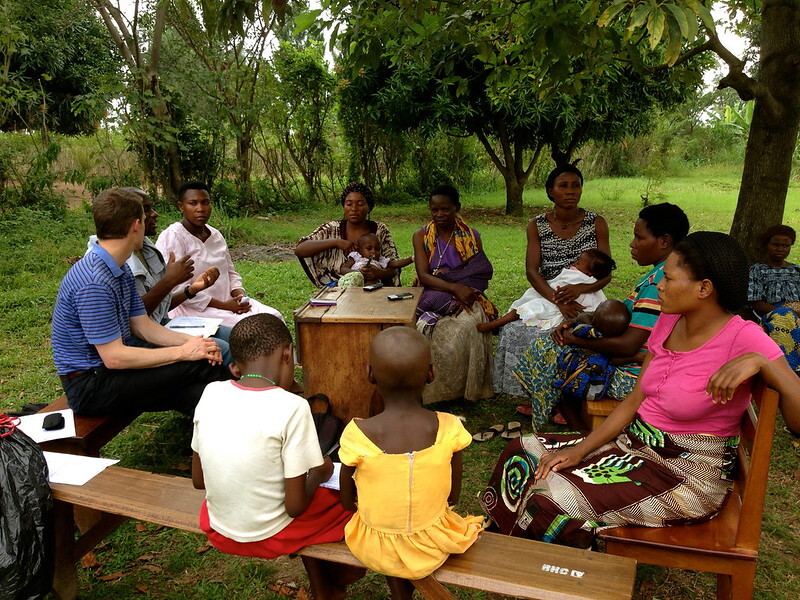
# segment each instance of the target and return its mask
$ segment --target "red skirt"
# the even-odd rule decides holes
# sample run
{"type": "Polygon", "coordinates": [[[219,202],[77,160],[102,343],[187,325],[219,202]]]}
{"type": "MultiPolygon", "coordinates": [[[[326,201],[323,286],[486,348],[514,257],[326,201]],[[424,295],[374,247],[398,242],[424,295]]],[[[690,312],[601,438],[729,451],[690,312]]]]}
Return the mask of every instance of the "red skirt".
{"type": "Polygon", "coordinates": [[[276,534],[263,540],[252,542],[237,542],[215,531],[210,524],[206,501],[202,503],[199,518],[199,526],[213,546],[221,551],[229,554],[270,559],[296,552],[304,547],[315,544],[342,541],[344,537],[344,527],[354,514],[341,506],[339,492],[326,488],[318,487],[309,505],[301,516],[294,519],[282,530],[276,534]]]}

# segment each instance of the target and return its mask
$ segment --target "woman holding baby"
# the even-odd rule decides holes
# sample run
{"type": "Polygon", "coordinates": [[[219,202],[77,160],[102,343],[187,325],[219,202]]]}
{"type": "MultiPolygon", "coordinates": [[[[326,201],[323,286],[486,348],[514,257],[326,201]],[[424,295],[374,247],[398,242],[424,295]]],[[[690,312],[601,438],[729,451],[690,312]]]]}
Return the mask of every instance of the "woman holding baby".
{"type": "MultiPolygon", "coordinates": [[[[300,239],[295,249],[295,253],[310,280],[318,287],[336,285],[341,275],[341,269],[348,259],[348,255],[356,250],[356,245],[360,237],[366,234],[376,234],[380,244],[380,255],[390,261],[398,259],[397,249],[388,228],[382,223],[370,220],[369,217],[375,203],[373,193],[369,187],[359,182],[352,182],[343,189],[340,200],[344,215],[344,219],[331,221],[321,225],[310,234],[300,239]]],[[[398,268],[385,268],[376,263],[372,263],[359,269],[367,281],[380,280],[386,285],[400,286],[400,274],[398,268]]]]}
{"type": "MultiPolygon", "coordinates": [[[[531,288],[545,299],[555,303],[564,318],[573,318],[581,311],[581,306],[576,300],[580,295],[599,292],[608,282],[610,277],[588,284],[565,285],[557,289],[551,282],[564,269],[570,267],[584,251],[594,248],[610,256],[609,233],[608,225],[603,217],[579,206],[583,189],[583,175],[576,166],[568,164],[557,167],[548,175],[545,185],[546,194],[553,204],[552,208],[531,220],[527,228],[526,275],[531,288]]],[[[521,319],[504,325],[500,333],[494,365],[494,392],[523,397],[528,396],[513,374],[513,369],[519,361],[524,351],[535,338],[546,336],[548,332],[537,327],[529,327],[521,319]]]]}
{"type": "MultiPolygon", "coordinates": [[[[630,312],[630,323],[620,336],[605,338],[579,337],[572,333],[572,318],[558,327],[550,337],[539,337],[532,341],[512,371],[528,397],[532,398],[532,424],[537,430],[546,423],[561,398],[561,392],[553,386],[559,356],[571,348],[582,348],[610,357],[616,367],[610,380],[608,396],[622,400],[632,390],[646,351],[648,338],[660,313],[660,303],[656,287],[663,276],[663,264],[677,243],[688,234],[689,224],[685,213],[676,205],[664,203],[643,208],[635,224],[631,244],[631,256],[639,265],[652,267],[623,301],[630,312]]],[[[577,427],[577,407],[563,402],[560,408],[570,424],[577,427]]]]}
{"type": "MultiPolygon", "coordinates": [[[[599,427],[586,436],[550,434],[528,435],[511,442],[502,453],[481,502],[502,533],[584,548],[590,547],[602,527],[626,525],[657,527],[703,521],[715,515],[730,491],[742,417],[749,405],[755,375],[780,393],[780,408],[790,430],[800,430],[800,385],[778,346],[754,323],[734,315],[746,305],[748,260],[740,244],[724,233],[702,231],[686,236],[658,266],[663,273],[657,285],[661,314],[648,339],[648,351],[635,387],[599,427]]],[[[645,252],[656,251],[657,237],[649,248],[632,241],[633,256],[641,263],[645,252]]],[[[641,235],[642,217],[637,223],[637,239],[641,235]]]]}

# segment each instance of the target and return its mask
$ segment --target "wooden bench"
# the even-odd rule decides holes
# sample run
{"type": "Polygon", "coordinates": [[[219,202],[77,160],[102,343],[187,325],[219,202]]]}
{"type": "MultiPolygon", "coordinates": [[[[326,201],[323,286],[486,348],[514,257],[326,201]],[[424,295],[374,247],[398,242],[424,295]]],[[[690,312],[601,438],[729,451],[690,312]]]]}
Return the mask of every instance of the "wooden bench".
{"type": "Polygon", "coordinates": [[[752,397],[759,410],[757,415],[752,405],[743,418],[735,487],[718,515],[710,521],[700,524],[662,528],[622,527],[604,531],[599,535],[606,543],[606,553],[631,557],[648,564],[707,572],[717,574],[717,599],[748,600],[752,598],[773,437],[779,401],[778,392],[759,383],[752,397]]]}
{"type": "Polygon", "coordinates": [[[597,428],[606,418],[621,402],[611,398],[604,398],[596,401],[581,400],[581,418],[586,428],[591,431],[597,428]]]}
{"type": "MultiPolygon", "coordinates": [[[[636,567],[635,560],[484,532],[478,541],[465,554],[451,556],[444,565],[429,577],[413,582],[418,591],[428,600],[453,600],[453,596],[441,584],[449,584],[517,597],[550,600],[604,600],[631,599],[636,567]]],[[[52,484],[56,516],[56,568],[53,589],[59,599],[72,600],[77,594],[76,562],[128,517],[199,534],[198,515],[204,492],[193,488],[190,479],[114,467],[110,467],[83,486],[52,484]],[[74,534],[73,510],[77,506],[103,512],[103,519],[76,541],[74,534]]],[[[306,547],[300,554],[345,564],[361,566],[344,542],[306,547]]]]}
{"type": "MultiPolygon", "coordinates": [[[[75,415],[76,436],[44,442],[40,445],[43,450],[94,457],[98,457],[100,449],[104,446],[126,427],[135,420],[136,414],[131,415],[102,417],[88,417],[75,415]]],[[[38,412],[43,413],[52,412],[69,408],[67,402],[66,394],[38,412]]]]}

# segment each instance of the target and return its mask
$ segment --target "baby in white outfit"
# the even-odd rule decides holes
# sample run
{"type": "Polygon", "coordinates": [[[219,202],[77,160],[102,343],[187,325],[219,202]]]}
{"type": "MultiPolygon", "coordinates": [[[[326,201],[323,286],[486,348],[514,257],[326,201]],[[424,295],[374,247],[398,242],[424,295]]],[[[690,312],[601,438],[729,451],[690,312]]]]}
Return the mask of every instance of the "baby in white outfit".
{"type": "Polygon", "coordinates": [[[343,276],[339,281],[339,286],[357,286],[375,283],[378,279],[369,279],[362,273],[362,268],[373,264],[382,269],[392,268],[397,269],[407,266],[413,262],[413,258],[390,260],[381,255],[381,246],[379,238],[375,234],[369,233],[361,236],[356,243],[357,251],[349,253],[347,259],[340,268],[340,272],[343,276]],[[349,275],[357,272],[358,276],[349,275]]]}
{"type": "MultiPolygon", "coordinates": [[[[518,300],[514,301],[506,314],[493,321],[477,324],[478,329],[483,332],[491,331],[520,318],[527,326],[534,326],[544,330],[552,329],[563,321],[563,316],[556,304],[543,296],[531,286],[518,300]]],[[[573,265],[564,269],[548,283],[552,289],[573,284],[591,284],[608,276],[617,266],[611,257],[596,248],[582,252],[573,265]]],[[[602,302],[606,300],[604,293],[600,290],[582,294],[576,298],[576,302],[584,306],[586,311],[591,312],[602,302]]]]}

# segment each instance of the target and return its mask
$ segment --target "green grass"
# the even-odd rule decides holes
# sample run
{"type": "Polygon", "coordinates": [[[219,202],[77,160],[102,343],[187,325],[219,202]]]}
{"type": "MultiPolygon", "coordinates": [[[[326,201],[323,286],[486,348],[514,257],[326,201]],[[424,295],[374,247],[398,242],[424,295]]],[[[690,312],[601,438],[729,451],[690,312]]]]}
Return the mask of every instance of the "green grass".
{"type": "MultiPolygon", "coordinates": [[[[57,288],[73,257],[81,256],[93,227],[91,217],[82,211],[71,212],[59,223],[37,212],[19,211],[0,216],[0,241],[5,252],[0,267],[0,313],[0,411],[17,409],[26,402],[50,402],[62,392],[51,359],[49,322],[57,288]]],[[[225,556],[213,549],[207,550],[204,537],[128,522],[95,550],[99,565],[80,569],[80,589],[83,599],[142,597],[209,600],[217,598],[278,598],[267,586],[277,580],[306,582],[298,560],[285,558],[269,562],[225,556]],[[121,572],[121,578],[104,581],[98,578],[121,572]]],[[[774,450],[756,585],[756,599],[800,599],[800,483],[791,476],[798,467],[798,441],[786,433],[779,419],[774,450]]],[[[464,197],[462,214],[469,223],[481,231],[486,251],[496,270],[489,293],[502,312],[527,286],[524,275],[525,231],[527,220],[550,205],[541,191],[525,192],[526,215],[523,219],[503,216],[504,191],[464,197]]],[[[121,466],[189,476],[191,427],[188,419],[176,414],[151,414],[142,416],[104,449],[104,456],[120,459],[121,466]]],[[[612,252],[619,266],[606,292],[610,296],[624,296],[643,272],[630,258],[627,246],[647,181],[642,178],[593,180],[586,183],[582,205],[600,213],[610,222],[612,252]]],[[[736,201],[739,174],[722,168],[692,170],[686,177],[665,179],[659,189],[665,200],[682,205],[695,229],[728,230],[736,201]]],[[[223,230],[231,246],[291,244],[322,222],[340,217],[339,205],[326,204],[298,213],[250,219],[228,218],[216,213],[211,223],[223,230]]],[[[281,310],[287,317],[305,302],[313,289],[294,258],[264,262],[240,261],[237,266],[244,278],[249,294],[281,310]]],[[[635,598],[642,600],[687,600],[715,598],[713,576],[646,566],[639,566],[635,598]]],[[[504,444],[499,438],[483,444],[472,444],[465,452],[464,486],[458,510],[463,513],[480,513],[477,499],[504,444]]],[[[477,403],[451,402],[437,408],[465,416],[470,431],[515,419],[516,399],[503,396],[477,403]]],[[[411,255],[411,234],[428,219],[426,204],[377,207],[372,217],[388,224],[402,256],[411,255]]],[[[381,577],[370,575],[353,588],[352,598],[372,600],[389,596],[381,577]]],[[[798,185],[791,186],[785,222],[799,228],[798,185]]],[[[177,218],[177,212],[162,211],[161,229],[177,218]]],[[[458,589],[459,598],[482,598],[486,595],[458,589]]],[[[411,273],[406,269],[403,282],[410,283],[411,273]]],[[[800,262],[797,248],[790,260],[800,262]]]]}

